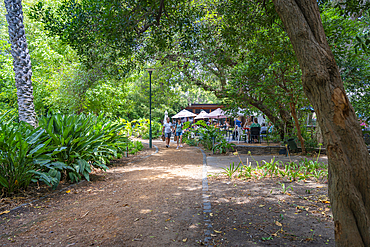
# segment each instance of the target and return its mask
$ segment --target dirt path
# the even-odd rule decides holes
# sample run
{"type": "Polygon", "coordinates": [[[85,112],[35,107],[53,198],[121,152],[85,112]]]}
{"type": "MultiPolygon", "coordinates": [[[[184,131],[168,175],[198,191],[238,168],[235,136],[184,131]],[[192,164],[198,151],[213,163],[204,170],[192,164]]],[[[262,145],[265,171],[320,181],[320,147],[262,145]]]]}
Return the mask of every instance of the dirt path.
{"type": "Polygon", "coordinates": [[[95,176],[95,181],[82,183],[52,197],[40,201],[36,204],[29,205],[5,215],[0,216],[0,246],[199,246],[200,242],[204,240],[204,224],[202,202],[202,173],[203,157],[200,151],[193,148],[184,148],[176,151],[173,144],[169,149],[165,148],[162,142],[152,142],[159,147],[159,152],[147,158],[122,166],[117,166],[95,176]]]}
{"type": "Polygon", "coordinates": [[[280,179],[230,179],[223,175],[213,175],[207,178],[205,158],[199,149],[188,147],[176,150],[174,143],[168,150],[161,141],[154,141],[154,145],[158,146],[159,152],[150,156],[156,149],[143,151],[140,157],[116,161],[110,170],[93,175],[91,183],[86,181],[29,205],[0,216],[0,246],[164,246],[197,246],[208,243],[213,246],[334,246],[334,235],[332,215],[327,196],[327,184],[323,181],[319,182],[311,180],[288,183],[280,179]],[[288,192],[282,193],[281,183],[285,183],[288,192]]]}

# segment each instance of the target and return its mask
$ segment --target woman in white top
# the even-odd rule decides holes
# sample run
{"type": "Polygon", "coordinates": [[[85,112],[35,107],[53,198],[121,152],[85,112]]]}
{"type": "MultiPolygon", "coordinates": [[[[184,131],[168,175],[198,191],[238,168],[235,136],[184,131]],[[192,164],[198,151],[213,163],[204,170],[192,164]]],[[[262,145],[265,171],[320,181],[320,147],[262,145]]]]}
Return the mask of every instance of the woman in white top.
{"type": "Polygon", "coordinates": [[[171,118],[167,117],[167,122],[163,124],[162,133],[163,134],[165,135],[166,141],[166,146],[168,149],[169,145],[171,136],[171,132],[172,132],[174,128],[172,122],[171,124],[170,119],[171,118]]]}

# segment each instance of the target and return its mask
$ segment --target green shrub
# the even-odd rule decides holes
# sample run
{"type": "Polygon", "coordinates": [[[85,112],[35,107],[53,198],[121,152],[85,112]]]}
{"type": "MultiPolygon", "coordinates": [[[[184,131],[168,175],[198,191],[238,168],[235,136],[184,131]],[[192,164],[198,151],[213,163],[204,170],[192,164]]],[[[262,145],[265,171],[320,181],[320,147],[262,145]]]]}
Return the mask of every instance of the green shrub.
{"type": "MultiPolygon", "coordinates": [[[[41,181],[55,188],[64,177],[74,182],[78,181],[83,177],[88,180],[92,167],[98,168],[103,170],[107,169],[106,163],[124,152],[129,144],[128,138],[118,133],[125,125],[105,120],[103,116],[98,117],[91,115],[64,115],[60,114],[48,115],[40,118],[39,127],[34,129],[25,122],[17,123],[14,119],[6,120],[8,114],[0,115],[0,190],[2,190],[7,194],[19,191],[21,189],[26,189],[31,182],[41,181]]],[[[140,150],[142,144],[137,143],[136,146],[140,150]]]]}
{"type": "Polygon", "coordinates": [[[188,138],[190,139],[185,139],[185,143],[189,145],[190,146],[197,146],[199,142],[195,139],[192,139],[188,138]]]}
{"type": "Polygon", "coordinates": [[[16,192],[22,189],[26,189],[34,177],[38,177],[41,180],[49,184],[52,182],[52,178],[47,174],[40,174],[36,171],[40,164],[39,158],[46,158],[45,153],[49,153],[50,149],[48,146],[51,141],[45,133],[40,127],[33,129],[28,123],[17,123],[12,119],[4,121],[8,114],[6,113],[0,117],[0,188],[7,194],[16,192]]]}
{"type": "Polygon", "coordinates": [[[135,154],[143,149],[143,144],[139,141],[133,141],[135,142],[130,142],[129,145],[129,153],[131,154],[135,154]]]}
{"type": "Polygon", "coordinates": [[[220,130],[211,125],[209,126],[207,126],[202,120],[197,122],[198,125],[199,123],[202,127],[201,126],[198,130],[200,134],[199,142],[207,149],[210,150],[212,150],[214,142],[215,143],[220,142],[225,139],[224,138],[219,131],[220,130]]]}
{"type": "MultiPolygon", "coordinates": [[[[134,120],[130,122],[124,119],[120,119],[119,122],[124,124],[124,128],[121,132],[125,134],[128,137],[134,136],[137,137],[141,137],[144,139],[149,139],[149,131],[150,127],[149,123],[150,123],[149,119],[143,119],[134,120]]],[[[155,121],[152,121],[152,138],[155,139],[160,137],[161,136],[162,126],[161,124],[155,121]]]]}
{"type": "MultiPolygon", "coordinates": [[[[50,144],[53,148],[59,152],[52,155],[52,159],[71,168],[67,173],[69,178],[72,182],[76,182],[80,180],[82,176],[89,181],[89,174],[91,171],[91,167],[99,168],[105,170],[107,169],[106,163],[112,158],[117,157],[117,153],[123,153],[128,141],[127,137],[118,134],[120,129],[124,127],[122,124],[117,124],[110,121],[105,121],[102,116],[98,117],[91,115],[69,115],[55,114],[40,118],[40,124],[45,130],[52,140],[50,144]]],[[[51,173],[57,178],[61,177],[60,170],[65,170],[61,167],[63,169],[57,169],[51,173]]],[[[40,170],[45,171],[45,166],[40,170]]]]}
{"type": "Polygon", "coordinates": [[[214,152],[225,153],[230,151],[234,151],[233,150],[236,145],[227,141],[226,139],[222,139],[221,141],[217,143],[213,146],[213,150],[214,152]]]}

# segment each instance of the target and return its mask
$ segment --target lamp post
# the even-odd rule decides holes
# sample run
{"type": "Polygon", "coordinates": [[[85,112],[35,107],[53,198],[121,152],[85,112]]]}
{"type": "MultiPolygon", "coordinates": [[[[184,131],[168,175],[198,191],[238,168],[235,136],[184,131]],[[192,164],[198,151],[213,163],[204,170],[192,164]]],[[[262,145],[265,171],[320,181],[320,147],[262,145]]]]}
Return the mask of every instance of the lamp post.
{"type": "Polygon", "coordinates": [[[152,97],[151,92],[151,77],[152,73],[154,70],[154,68],[148,68],[146,69],[149,73],[149,79],[150,83],[149,88],[149,107],[150,113],[149,118],[150,122],[149,135],[149,148],[152,148],[152,132],[151,115],[151,95],[152,97]]]}

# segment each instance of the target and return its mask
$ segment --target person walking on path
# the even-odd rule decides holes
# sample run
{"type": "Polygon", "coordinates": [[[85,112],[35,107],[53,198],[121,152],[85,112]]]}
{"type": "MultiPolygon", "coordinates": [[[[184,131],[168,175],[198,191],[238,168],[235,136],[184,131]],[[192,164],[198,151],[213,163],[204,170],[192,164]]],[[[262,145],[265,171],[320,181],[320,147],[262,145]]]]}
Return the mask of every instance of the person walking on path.
{"type": "Polygon", "coordinates": [[[166,140],[165,139],[166,143],[166,148],[170,147],[169,146],[171,135],[171,133],[173,129],[173,125],[170,121],[170,119],[171,118],[167,117],[167,122],[163,124],[162,133],[164,133],[166,140]]]}
{"type": "Polygon", "coordinates": [[[180,147],[183,147],[182,142],[182,128],[183,126],[181,122],[181,119],[178,119],[178,120],[175,127],[176,129],[175,133],[177,137],[177,146],[176,150],[177,149],[179,148],[179,144],[180,142],[180,147]]]}

